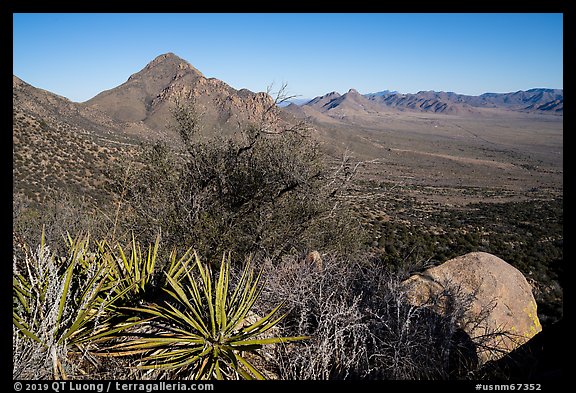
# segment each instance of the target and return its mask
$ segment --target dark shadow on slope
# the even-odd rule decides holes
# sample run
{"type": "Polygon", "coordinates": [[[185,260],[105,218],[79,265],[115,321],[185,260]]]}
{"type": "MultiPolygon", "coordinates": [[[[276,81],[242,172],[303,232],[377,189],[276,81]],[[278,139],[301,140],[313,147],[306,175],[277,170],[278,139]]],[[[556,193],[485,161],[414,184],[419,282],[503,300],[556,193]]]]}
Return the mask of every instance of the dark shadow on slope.
{"type": "Polygon", "coordinates": [[[564,333],[564,322],[561,320],[544,329],[530,340],[505,356],[497,361],[487,363],[482,369],[490,379],[518,381],[533,381],[561,379],[563,366],[570,355],[567,351],[564,333]]]}

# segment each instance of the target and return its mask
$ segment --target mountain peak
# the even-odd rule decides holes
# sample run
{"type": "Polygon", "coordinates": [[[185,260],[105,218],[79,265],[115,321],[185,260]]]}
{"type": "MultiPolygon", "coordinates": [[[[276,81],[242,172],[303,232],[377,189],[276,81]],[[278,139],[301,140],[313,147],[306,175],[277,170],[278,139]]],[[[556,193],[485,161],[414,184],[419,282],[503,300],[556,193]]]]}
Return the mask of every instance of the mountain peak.
{"type": "Polygon", "coordinates": [[[142,121],[148,118],[149,113],[152,109],[153,102],[171,94],[175,91],[182,91],[183,86],[190,86],[205,80],[203,74],[186,61],[172,53],[168,52],[157,56],[138,72],[131,75],[125,83],[112,89],[102,92],[86,102],[89,106],[93,105],[98,109],[108,113],[114,118],[121,121],[130,122],[142,121]]]}
{"type": "Polygon", "coordinates": [[[169,53],[162,54],[158,56],[146,65],[142,71],[146,71],[160,67],[176,70],[188,70],[203,76],[202,73],[195,68],[189,63],[185,60],[179,57],[171,52],[167,52],[169,53]]]}
{"type": "Polygon", "coordinates": [[[238,91],[216,78],[207,78],[189,63],[171,52],[167,52],[158,56],[137,73],[131,75],[128,81],[119,86],[101,93],[84,103],[88,107],[98,110],[121,122],[130,123],[137,123],[141,122],[151,129],[165,129],[168,122],[172,120],[172,108],[174,99],[193,100],[199,111],[206,115],[207,122],[214,130],[237,128],[237,121],[244,123],[260,121],[264,115],[273,120],[273,114],[266,113],[272,99],[265,93],[253,93],[246,89],[238,91]]]}
{"type": "Polygon", "coordinates": [[[319,96],[307,102],[307,103],[304,105],[321,107],[328,104],[333,101],[337,99],[342,96],[338,93],[339,92],[333,91],[329,93],[322,96],[319,96]]]}
{"type": "Polygon", "coordinates": [[[161,54],[159,55],[155,58],[149,63],[148,62],[148,66],[152,67],[165,61],[178,62],[187,62],[170,51],[169,53],[161,54]]]}
{"type": "Polygon", "coordinates": [[[350,89],[349,90],[347,94],[358,95],[359,95],[358,91],[356,89],[352,88],[350,89]]]}

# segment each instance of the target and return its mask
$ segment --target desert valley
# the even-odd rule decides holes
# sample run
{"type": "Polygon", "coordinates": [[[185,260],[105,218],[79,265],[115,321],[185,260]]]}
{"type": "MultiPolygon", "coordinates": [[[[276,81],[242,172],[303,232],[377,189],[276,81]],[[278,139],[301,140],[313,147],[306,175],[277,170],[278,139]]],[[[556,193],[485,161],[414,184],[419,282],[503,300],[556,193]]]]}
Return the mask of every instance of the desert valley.
{"type": "MultiPolygon", "coordinates": [[[[171,187],[169,170],[138,188],[127,187],[128,169],[134,173],[143,146],[164,146],[175,151],[188,147],[191,154],[201,156],[206,150],[192,151],[174,124],[174,105],[193,102],[195,115],[191,121],[199,130],[193,137],[206,142],[205,149],[225,137],[236,138],[251,148],[257,140],[239,133],[243,130],[259,129],[257,136],[292,129],[315,144],[314,157],[343,180],[334,209],[346,209],[360,230],[350,230],[347,222],[340,234],[349,230],[359,237],[340,241],[340,248],[317,249],[324,263],[354,243],[351,254],[369,253],[380,265],[393,266],[407,278],[470,252],[493,253],[520,271],[531,286],[543,332],[563,319],[563,90],[538,88],[522,91],[471,96],[448,92],[424,91],[412,94],[385,91],[362,95],[352,87],[344,94],[333,92],[308,100],[280,103],[286,90],[265,93],[234,89],[224,81],[208,78],[187,61],[172,53],[161,54],[139,71],[127,76],[127,81],[84,102],[75,102],[31,85],[13,75],[13,164],[14,234],[25,243],[39,240],[43,225],[47,237],[59,238],[61,227],[85,230],[102,211],[115,229],[123,211],[136,211],[146,201],[160,201],[156,195],[126,203],[130,196],[141,198],[154,187],[171,187]],[[85,210],[66,210],[77,205],[85,210]]],[[[294,183],[288,183],[269,200],[258,194],[251,194],[274,207],[259,212],[266,220],[279,221],[273,210],[284,208],[282,196],[305,184],[295,203],[316,212],[305,200],[325,191],[312,188],[318,178],[311,172],[309,184],[297,176],[304,171],[295,165],[294,183]]],[[[285,241],[294,248],[268,246],[264,240],[246,251],[279,260],[292,252],[305,257],[312,251],[294,236],[285,241]]],[[[215,230],[213,238],[231,236],[217,231],[217,223],[201,224],[203,233],[215,230]]],[[[306,377],[344,377],[347,373],[334,367],[331,374],[311,374],[306,377]]],[[[163,236],[179,240],[178,230],[162,227],[163,236]]],[[[243,199],[230,204],[241,206],[241,213],[255,211],[243,199]]],[[[391,374],[394,378],[425,378],[427,374],[406,374],[391,374]]],[[[293,155],[299,157],[298,142],[290,142],[293,155]]],[[[221,252],[204,241],[198,247],[221,252]]],[[[302,377],[294,368],[282,375],[302,377]]],[[[322,221],[314,221],[309,228],[323,227],[322,221]]],[[[131,220],[126,229],[139,228],[131,220]]],[[[349,375],[366,376],[356,369],[349,375]]],[[[332,229],[341,224],[325,221],[332,229]]],[[[263,227],[259,242],[269,229],[263,227]]],[[[231,215],[230,223],[241,219],[231,215]]],[[[142,231],[142,236],[155,237],[142,231]]]]}

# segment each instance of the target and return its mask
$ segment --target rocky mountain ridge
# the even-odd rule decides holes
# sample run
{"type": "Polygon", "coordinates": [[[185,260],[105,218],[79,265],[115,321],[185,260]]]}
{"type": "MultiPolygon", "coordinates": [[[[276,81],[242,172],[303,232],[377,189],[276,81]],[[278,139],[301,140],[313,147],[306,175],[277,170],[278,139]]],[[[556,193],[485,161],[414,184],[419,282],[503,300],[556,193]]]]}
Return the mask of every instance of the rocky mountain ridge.
{"type": "Polygon", "coordinates": [[[503,111],[563,115],[563,89],[550,89],[538,88],[510,93],[487,93],[477,96],[464,95],[451,92],[421,91],[415,94],[403,94],[396,92],[385,91],[361,95],[355,89],[351,89],[343,95],[333,92],[315,98],[300,106],[311,108],[321,113],[337,116],[388,113],[392,110],[402,111],[451,114],[472,116],[482,114],[485,108],[503,111]]]}
{"type": "MultiPolygon", "coordinates": [[[[291,104],[284,108],[274,108],[274,100],[265,92],[254,93],[246,89],[236,90],[221,80],[206,77],[188,62],[169,52],[155,58],[139,71],[129,76],[125,83],[99,94],[84,103],[72,102],[66,98],[35,87],[13,75],[13,113],[14,189],[22,191],[28,187],[30,196],[39,196],[47,183],[55,190],[67,177],[66,168],[75,168],[74,183],[88,189],[98,187],[99,179],[90,184],[88,173],[134,148],[143,141],[172,140],[177,137],[170,127],[173,117],[171,111],[176,101],[193,102],[201,116],[203,131],[208,135],[228,134],[255,123],[286,124],[305,119],[316,120],[317,132],[327,149],[333,149],[337,155],[344,138],[358,151],[370,158],[375,154],[381,154],[381,143],[374,140],[377,135],[362,135],[361,126],[390,129],[390,119],[403,127],[403,116],[424,113],[453,114],[459,116],[472,116],[476,114],[516,113],[526,116],[514,108],[534,113],[555,113],[554,117],[560,120],[563,110],[563,90],[538,89],[506,94],[487,93],[481,96],[474,97],[442,92],[420,92],[414,95],[407,95],[391,92],[366,96],[353,89],[342,95],[334,92],[313,99],[303,105],[291,104]]],[[[415,126],[421,127],[421,118],[413,118],[415,126]]],[[[403,128],[399,128],[394,135],[402,138],[403,128]]],[[[439,117],[434,124],[424,123],[426,127],[436,127],[439,117]]]]}
{"type": "Polygon", "coordinates": [[[84,107],[96,109],[119,121],[136,123],[155,131],[166,131],[172,116],[170,112],[176,101],[193,101],[197,111],[202,114],[204,124],[209,132],[231,131],[238,128],[238,124],[255,123],[264,120],[274,122],[274,116],[268,109],[275,104],[273,100],[268,94],[261,92],[255,93],[245,89],[237,90],[215,78],[207,78],[189,63],[172,53],[167,53],[157,57],[140,71],[130,76],[126,82],[115,88],[103,92],[82,104],[84,107]]]}
{"type": "Polygon", "coordinates": [[[78,103],[48,91],[34,87],[13,75],[13,113],[14,193],[22,193],[34,200],[41,200],[43,195],[56,190],[71,189],[85,195],[102,194],[105,166],[131,154],[140,143],[159,140],[170,141],[177,137],[170,127],[173,118],[172,111],[177,100],[186,103],[192,102],[201,119],[202,132],[208,135],[232,133],[251,124],[266,122],[273,124],[282,123],[274,109],[274,100],[265,92],[254,93],[246,89],[237,90],[216,78],[207,78],[190,64],[172,53],[167,53],[157,57],[138,72],[130,75],[126,82],[115,88],[102,92],[86,102],[78,103]]]}

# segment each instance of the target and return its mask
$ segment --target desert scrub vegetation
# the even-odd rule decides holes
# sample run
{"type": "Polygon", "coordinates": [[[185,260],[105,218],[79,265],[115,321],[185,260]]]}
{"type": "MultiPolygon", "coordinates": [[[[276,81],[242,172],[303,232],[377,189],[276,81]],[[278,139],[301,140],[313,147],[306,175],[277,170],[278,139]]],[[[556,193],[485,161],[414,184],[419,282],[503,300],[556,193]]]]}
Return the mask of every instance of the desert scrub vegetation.
{"type": "MultiPolygon", "coordinates": [[[[231,251],[235,260],[243,260],[249,255],[265,255],[273,258],[286,254],[314,249],[339,252],[343,254],[365,249],[365,233],[359,217],[342,198],[360,164],[347,157],[336,163],[327,159],[305,124],[287,126],[269,123],[264,112],[262,123],[239,128],[237,133],[207,137],[202,134],[202,119],[192,105],[175,102],[173,130],[178,139],[174,144],[159,142],[142,144],[135,156],[131,147],[123,155],[113,149],[105,149],[80,135],[68,135],[70,130],[56,138],[54,132],[37,133],[24,125],[14,130],[15,174],[13,211],[14,231],[29,243],[39,238],[42,227],[49,243],[59,248],[66,233],[90,232],[97,239],[129,241],[131,232],[144,244],[152,243],[160,232],[165,251],[175,247],[181,252],[192,246],[207,260],[217,263],[224,252],[231,251]],[[36,151],[51,167],[38,164],[29,152],[36,151]]],[[[277,110],[274,103],[265,112],[277,110]]]]}
{"type": "Polygon", "coordinates": [[[111,235],[114,225],[114,216],[105,212],[113,209],[103,206],[95,206],[91,200],[67,191],[58,190],[45,197],[42,203],[30,198],[25,193],[14,192],[12,202],[13,253],[20,253],[21,249],[15,240],[19,239],[20,244],[34,244],[43,236],[45,243],[51,245],[53,251],[59,254],[65,253],[67,234],[77,235],[83,233],[90,233],[93,238],[112,240],[111,235]]]}
{"type": "Polygon", "coordinates": [[[260,336],[275,327],[286,315],[280,314],[281,302],[263,317],[247,318],[262,291],[261,273],[255,273],[248,263],[235,281],[230,279],[230,258],[225,256],[218,272],[213,273],[208,265],[202,263],[197,254],[190,250],[178,259],[175,252],[164,266],[164,279],[155,284],[152,279],[156,264],[158,241],[144,252],[133,238],[129,254],[118,244],[112,246],[103,241],[91,242],[89,236],[68,239],[66,255],[56,255],[42,239],[35,250],[20,242],[23,258],[13,257],[13,379],[58,379],[107,377],[122,378],[139,377],[194,379],[265,379],[265,375],[254,366],[250,357],[255,357],[263,346],[305,339],[307,337],[260,336]],[[151,291],[152,286],[158,287],[163,294],[151,291]],[[146,374],[134,370],[150,370],[156,373],[146,374]],[[124,360],[108,362],[109,358],[124,360]]]}
{"type": "MultiPolygon", "coordinates": [[[[285,379],[432,379],[473,378],[476,374],[474,349],[484,343],[470,341],[457,324],[469,301],[454,288],[442,296],[451,300],[449,313],[440,316],[432,311],[434,304],[410,305],[401,289],[401,281],[427,264],[435,264],[470,251],[489,251],[502,257],[536,280],[561,279],[561,201],[497,205],[474,205],[460,211],[427,209],[425,218],[416,200],[394,195],[374,201],[392,207],[373,215],[367,206],[345,197],[351,188],[364,189],[351,181],[360,164],[347,157],[336,163],[327,160],[303,124],[288,128],[264,123],[244,128],[235,135],[202,137],[201,118],[192,107],[176,104],[174,128],[180,143],[175,146],[160,142],[142,145],[135,161],[129,154],[118,160],[123,166],[97,172],[110,178],[99,184],[110,197],[101,204],[68,192],[46,193],[42,181],[59,184],[61,172],[37,177],[45,169],[31,162],[26,149],[15,149],[18,166],[31,182],[14,197],[13,372],[14,378],[259,378],[264,376],[285,379]],[[318,249],[323,256],[315,263],[306,262],[307,253],[318,249]],[[26,246],[43,237],[39,247],[26,246]],[[373,238],[366,237],[367,221],[373,238]]],[[[97,170],[74,170],[75,184],[64,182],[73,192],[82,193],[87,183],[79,178],[96,175],[97,170]]],[[[111,155],[95,151],[78,162],[91,165],[111,155]]],[[[63,168],[74,155],[73,144],[60,149],[63,168]]],[[[33,138],[33,132],[19,134],[19,138],[33,138]]]]}
{"type": "Polygon", "coordinates": [[[486,345],[482,338],[472,340],[462,330],[463,324],[480,324],[482,320],[465,320],[472,297],[463,295],[457,287],[446,285],[445,292],[421,305],[411,304],[402,288],[407,272],[401,274],[365,254],[354,259],[329,254],[315,261],[296,255],[286,255],[276,262],[269,257],[232,264],[230,253],[224,255],[219,265],[204,263],[192,248],[182,254],[172,251],[169,259],[159,262],[158,241],[143,249],[135,239],[125,246],[81,236],[67,239],[66,253],[58,255],[42,240],[35,250],[20,242],[23,257],[15,256],[13,263],[13,378],[18,379],[266,379],[449,379],[474,378],[478,369],[476,350],[486,345]],[[441,303],[444,313],[435,312],[441,303]]]}
{"type": "Polygon", "coordinates": [[[335,167],[328,167],[324,156],[304,125],[287,128],[273,128],[270,124],[251,125],[230,136],[201,137],[201,118],[190,105],[177,104],[174,109],[175,123],[174,128],[180,139],[180,147],[176,148],[160,142],[143,146],[139,160],[127,163],[125,172],[118,174],[115,193],[121,195],[126,224],[140,239],[150,241],[160,229],[165,244],[176,247],[191,244],[208,260],[218,260],[224,251],[230,251],[241,260],[250,255],[269,256],[273,259],[285,254],[318,248],[333,251],[349,252],[364,247],[363,231],[358,218],[344,205],[339,197],[350,179],[353,165],[348,158],[335,167]]]}
{"type": "Polygon", "coordinates": [[[36,118],[29,114],[19,113],[14,118],[13,137],[14,191],[25,194],[37,204],[41,204],[46,200],[54,197],[54,190],[61,191],[70,190],[100,203],[110,199],[110,194],[101,185],[109,180],[104,171],[114,166],[114,158],[129,154],[114,147],[102,146],[102,142],[95,139],[94,135],[87,135],[82,133],[65,123],[55,125],[52,121],[48,124],[45,120],[36,118]]]}
{"type": "Polygon", "coordinates": [[[263,262],[267,266],[268,280],[264,297],[272,303],[283,299],[289,314],[281,324],[285,332],[291,335],[308,335],[310,339],[287,346],[278,345],[274,347],[273,362],[277,374],[283,379],[392,379],[396,380],[435,379],[465,379],[479,377],[480,366],[477,355],[478,350],[495,351],[489,340],[507,333],[494,330],[472,339],[463,330],[463,326],[478,326],[483,324],[489,310],[473,318],[466,314],[475,295],[465,294],[457,285],[446,283],[443,292],[421,304],[415,305],[408,298],[402,283],[409,275],[409,270],[400,271],[367,256],[348,258],[325,255],[319,263],[292,256],[285,256],[280,263],[263,262]],[[444,312],[437,312],[440,304],[444,312]]]}
{"type": "Polygon", "coordinates": [[[431,213],[422,213],[423,209],[413,209],[420,214],[410,222],[396,219],[385,222],[373,220],[374,231],[379,235],[373,249],[375,254],[388,265],[403,269],[408,265],[416,271],[472,251],[483,251],[497,255],[521,271],[533,285],[535,298],[538,304],[538,314],[543,326],[556,322],[562,318],[563,280],[563,198],[544,200],[498,203],[479,203],[471,204],[462,209],[452,209],[440,208],[431,213]]]}

